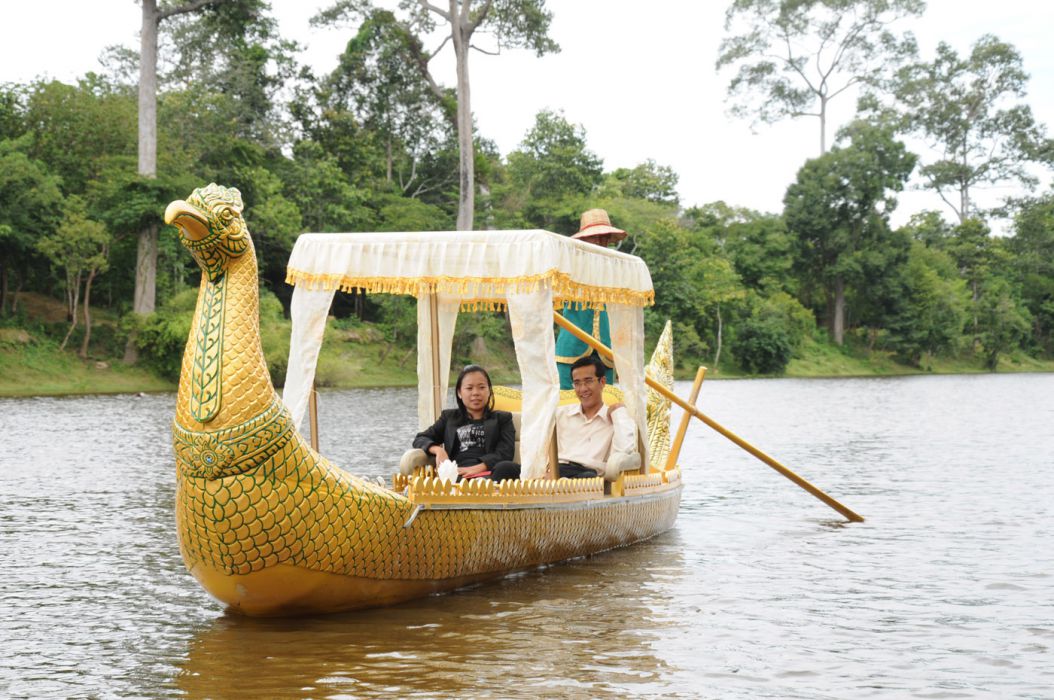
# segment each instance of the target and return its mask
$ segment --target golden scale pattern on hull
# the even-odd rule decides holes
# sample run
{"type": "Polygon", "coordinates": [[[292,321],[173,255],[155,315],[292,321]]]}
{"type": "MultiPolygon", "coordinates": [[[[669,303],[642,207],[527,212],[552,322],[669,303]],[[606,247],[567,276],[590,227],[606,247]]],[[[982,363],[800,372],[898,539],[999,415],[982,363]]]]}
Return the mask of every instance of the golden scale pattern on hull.
{"type": "Polygon", "coordinates": [[[230,606],[252,614],[337,610],[385,603],[645,539],[672,527],[680,500],[680,486],[638,500],[602,499],[540,507],[417,507],[408,497],[345,472],[311,449],[300,436],[270,382],[259,339],[257,269],[251,240],[242,220],[239,192],[212,185],[195,191],[186,202],[172,202],[165,219],[180,226],[180,237],[204,270],[198,304],[184,357],[172,437],[177,463],[176,509],[179,543],[186,565],[211,593],[230,606]],[[264,593],[247,606],[245,590],[255,584],[264,593]],[[292,581],[301,588],[283,599],[283,588],[292,581]],[[311,587],[321,580],[328,592],[313,592],[311,587]],[[347,577],[334,585],[330,576],[347,577]]]}

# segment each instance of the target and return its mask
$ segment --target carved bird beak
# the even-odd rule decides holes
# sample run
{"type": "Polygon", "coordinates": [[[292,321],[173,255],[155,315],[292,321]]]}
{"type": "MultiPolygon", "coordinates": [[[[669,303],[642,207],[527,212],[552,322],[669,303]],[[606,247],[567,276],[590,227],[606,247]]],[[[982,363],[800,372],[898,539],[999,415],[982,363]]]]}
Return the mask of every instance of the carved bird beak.
{"type": "Polygon", "coordinates": [[[170,203],[166,209],[164,219],[166,224],[178,226],[188,240],[197,241],[206,237],[209,233],[209,228],[206,219],[192,206],[182,200],[177,200],[170,203]]]}

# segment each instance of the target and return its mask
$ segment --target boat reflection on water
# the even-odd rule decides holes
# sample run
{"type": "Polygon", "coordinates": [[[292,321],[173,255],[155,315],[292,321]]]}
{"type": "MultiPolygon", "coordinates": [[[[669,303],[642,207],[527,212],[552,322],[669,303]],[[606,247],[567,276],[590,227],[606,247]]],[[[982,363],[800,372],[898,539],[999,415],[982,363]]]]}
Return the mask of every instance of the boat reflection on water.
{"type": "Polygon", "coordinates": [[[190,697],[334,697],[382,694],[397,696],[420,692],[462,696],[492,690],[506,696],[519,686],[525,694],[659,692],[679,675],[656,650],[667,629],[684,625],[684,615],[669,608],[669,589],[689,587],[678,534],[674,530],[643,544],[509,577],[502,581],[380,609],[322,617],[293,619],[257,619],[223,615],[190,641],[185,663],[176,677],[176,686],[190,697]]]}

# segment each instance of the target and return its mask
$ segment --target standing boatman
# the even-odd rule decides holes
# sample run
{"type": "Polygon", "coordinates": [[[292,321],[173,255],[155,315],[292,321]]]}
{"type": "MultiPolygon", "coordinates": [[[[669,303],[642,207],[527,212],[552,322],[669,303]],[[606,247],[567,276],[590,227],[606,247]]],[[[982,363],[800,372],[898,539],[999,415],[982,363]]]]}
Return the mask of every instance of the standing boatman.
{"type": "MultiPolygon", "coordinates": [[[[606,247],[625,238],[627,232],[612,226],[607,212],[603,209],[591,209],[582,213],[580,220],[580,230],[571,237],[606,247]]],[[[562,390],[572,389],[571,365],[580,358],[594,354],[599,357],[599,353],[567,331],[561,328],[557,336],[555,346],[556,361],[562,390]]],[[[565,302],[561,312],[564,318],[610,347],[611,343],[608,316],[606,310],[597,310],[585,308],[576,308],[575,302],[565,302]]],[[[614,380],[613,362],[607,358],[600,357],[607,369],[606,373],[607,383],[612,384],[614,380]]]]}

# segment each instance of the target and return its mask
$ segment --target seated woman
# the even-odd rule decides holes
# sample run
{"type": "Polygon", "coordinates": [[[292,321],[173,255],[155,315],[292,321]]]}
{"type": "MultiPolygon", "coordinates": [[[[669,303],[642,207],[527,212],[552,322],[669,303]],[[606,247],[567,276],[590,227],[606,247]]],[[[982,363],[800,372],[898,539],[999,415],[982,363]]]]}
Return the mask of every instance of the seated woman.
{"type": "Polygon", "coordinates": [[[500,465],[504,471],[514,467],[518,473],[518,466],[513,462],[515,447],[515,429],[511,413],[493,409],[494,401],[489,374],[479,365],[467,365],[459,375],[454,389],[458,408],[443,410],[438,420],[415,437],[412,445],[435,457],[437,466],[449,458],[458,464],[458,480],[487,476],[500,465]]]}

